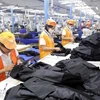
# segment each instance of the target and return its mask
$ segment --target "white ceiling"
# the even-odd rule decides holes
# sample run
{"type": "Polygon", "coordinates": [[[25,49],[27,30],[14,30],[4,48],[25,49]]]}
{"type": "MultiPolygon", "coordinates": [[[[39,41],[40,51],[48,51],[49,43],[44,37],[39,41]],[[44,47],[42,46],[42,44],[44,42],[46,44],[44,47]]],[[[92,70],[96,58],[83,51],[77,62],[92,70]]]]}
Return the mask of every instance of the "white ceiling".
{"type": "MultiPolygon", "coordinates": [[[[11,5],[18,6],[18,7],[22,7],[22,8],[18,9],[17,7],[15,11],[14,9],[14,12],[19,13],[24,13],[24,10],[22,10],[23,8],[24,7],[26,9],[42,10],[44,10],[44,0],[0,0],[0,1],[2,4],[0,6],[0,10],[6,10],[5,13],[8,12],[10,12],[11,5]]],[[[68,14],[69,15],[70,8],[68,4],[62,4],[58,1],[68,1],[66,0],[53,0],[54,2],[54,9],[53,7],[54,11],[55,11],[59,13],[68,14]]],[[[89,6],[91,7],[89,8],[92,8],[94,12],[100,16],[100,8],[99,3],[100,5],[100,0],[81,0],[84,2],[89,6]]],[[[80,9],[76,10],[74,11],[76,12],[72,13],[78,16],[80,16],[80,9]]],[[[86,15],[82,13],[83,17],[84,16],[86,15]]],[[[50,6],[51,1],[49,4],[50,6]]],[[[72,0],[72,1],[76,1],[74,0],[72,0]]],[[[80,7],[82,4],[81,2],[81,4],[80,7]]],[[[48,0],[50,1],[52,0],[48,0]]],[[[67,0],[69,1],[71,1],[69,0],[67,0]]],[[[89,13],[88,11],[87,13],[89,13]]]]}

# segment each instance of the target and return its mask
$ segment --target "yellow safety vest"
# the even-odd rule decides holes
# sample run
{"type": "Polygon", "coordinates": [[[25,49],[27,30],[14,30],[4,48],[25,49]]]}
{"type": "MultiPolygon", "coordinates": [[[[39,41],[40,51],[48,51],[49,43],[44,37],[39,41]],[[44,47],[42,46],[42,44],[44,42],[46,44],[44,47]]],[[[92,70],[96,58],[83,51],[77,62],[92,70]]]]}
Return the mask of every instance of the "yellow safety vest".
{"type": "MultiPolygon", "coordinates": [[[[68,38],[72,37],[72,36],[69,30],[65,27],[64,30],[66,33],[66,38],[68,38]]],[[[70,42],[72,41],[70,40],[66,40],[62,39],[62,44],[63,46],[69,43],[70,42]]]]}
{"type": "MultiPolygon", "coordinates": [[[[44,38],[44,39],[46,42],[46,47],[54,48],[54,41],[43,31],[40,36],[40,38],[43,38],[44,38]]],[[[46,51],[43,50],[40,44],[40,40],[39,38],[39,45],[40,55],[40,59],[41,59],[46,56],[52,53],[52,50],[46,51]]]]}

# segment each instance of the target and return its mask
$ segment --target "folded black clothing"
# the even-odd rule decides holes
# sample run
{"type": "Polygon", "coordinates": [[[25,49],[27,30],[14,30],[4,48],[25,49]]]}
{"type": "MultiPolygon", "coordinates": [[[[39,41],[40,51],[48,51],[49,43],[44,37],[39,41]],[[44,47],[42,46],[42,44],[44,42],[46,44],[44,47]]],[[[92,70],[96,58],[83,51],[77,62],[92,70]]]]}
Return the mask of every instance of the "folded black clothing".
{"type": "Polygon", "coordinates": [[[66,50],[57,51],[59,52],[55,51],[52,53],[51,54],[51,55],[62,56],[68,56],[66,55],[70,54],[71,49],[64,49],[66,50]]]}
{"type": "MultiPolygon", "coordinates": [[[[55,66],[61,68],[64,73],[65,71],[71,73],[73,73],[75,76],[76,74],[80,75],[84,84],[83,84],[86,90],[90,91],[91,92],[100,96],[100,78],[99,80],[100,76],[100,72],[99,68],[100,67],[96,68],[97,67],[79,58],[75,59],[71,59],[59,61],[55,66]]],[[[98,100],[100,99],[95,99],[98,100]]]]}
{"type": "Polygon", "coordinates": [[[26,35],[22,35],[21,38],[24,39],[32,39],[32,37],[33,39],[32,34],[24,34],[26,35]]]}
{"type": "Polygon", "coordinates": [[[26,82],[12,88],[8,90],[4,99],[5,100],[96,100],[98,99],[94,99],[90,96],[78,90],[68,87],[69,86],[57,85],[53,84],[47,81],[36,79],[31,78],[31,79],[26,82]]]}
{"type": "Polygon", "coordinates": [[[82,45],[89,47],[95,48],[99,48],[100,46],[100,34],[98,33],[94,33],[96,34],[93,34],[83,39],[82,40],[80,44],[78,45],[80,46],[84,46],[82,45]]]}
{"type": "Polygon", "coordinates": [[[76,47],[75,50],[74,48],[72,52],[75,52],[88,55],[89,56],[90,56],[92,52],[92,48],[84,46],[78,46],[80,47],[76,47]]]}
{"type": "Polygon", "coordinates": [[[57,45],[54,47],[60,47],[61,49],[65,49],[61,43],[57,42],[56,41],[57,45]]]}
{"type": "Polygon", "coordinates": [[[28,61],[26,61],[18,65],[14,66],[14,67],[10,73],[10,76],[15,79],[22,80],[20,81],[25,81],[33,76],[30,74],[34,72],[33,71],[32,69],[28,67],[30,65],[28,61]],[[23,78],[22,74],[23,75],[25,76],[23,78]],[[25,73],[23,73],[23,72],[24,72],[25,73]]]}
{"type": "Polygon", "coordinates": [[[26,61],[20,64],[15,66],[12,70],[10,74],[10,76],[16,79],[23,81],[25,81],[34,76],[31,74],[38,69],[42,68],[43,69],[47,69],[48,67],[49,71],[51,67],[51,69],[55,69],[49,65],[42,62],[38,62],[34,64],[29,64],[29,61],[26,61]]]}
{"type": "Polygon", "coordinates": [[[38,56],[39,54],[40,53],[30,50],[28,51],[19,52],[19,54],[29,56],[38,56]]]}
{"type": "Polygon", "coordinates": [[[78,37],[76,37],[74,41],[75,43],[79,43],[83,40],[78,37]]]}
{"type": "MultiPolygon", "coordinates": [[[[96,66],[93,65],[88,63],[82,59],[80,58],[76,59],[73,59],[63,60],[59,62],[53,67],[51,65],[51,69],[50,70],[50,66],[41,62],[37,63],[31,67],[24,67],[25,64],[22,64],[24,65],[18,67],[18,68],[14,70],[13,74],[17,74],[13,76],[17,77],[17,80],[19,77],[19,80],[24,81],[26,83],[25,81],[28,81],[27,86],[32,85],[26,89],[33,89],[26,92],[28,92],[28,93],[24,92],[22,88],[19,89],[22,89],[22,92],[20,92],[21,94],[16,93],[15,92],[13,97],[15,97],[15,95],[20,96],[22,98],[26,95],[26,97],[24,98],[27,98],[27,96],[30,91],[34,93],[31,94],[37,94],[37,89],[39,93],[44,93],[46,85],[47,84],[50,83],[51,85],[53,84],[57,86],[58,85],[64,85],[64,89],[67,86],[72,87],[74,89],[80,90],[80,85],[82,89],[82,92],[84,87],[86,91],[87,90],[91,92],[89,93],[93,93],[94,96],[95,94],[100,96],[100,77],[100,73],[99,69],[94,70],[96,66]],[[37,82],[39,82],[40,84],[36,87],[33,87],[37,85],[32,82],[36,82],[38,84],[37,82]],[[44,88],[39,87],[41,84],[43,87],[44,88]],[[32,84],[29,81],[31,78],[32,84]],[[44,83],[40,83],[42,81],[44,83]],[[46,84],[42,84],[45,83],[47,83],[46,84]],[[35,91],[36,89],[36,93],[35,91]]],[[[52,91],[48,93],[52,93],[54,94],[56,93],[55,92],[62,97],[62,94],[57,91],[54,92],[52,91]]],[[[48,94],[47,93],[49,86],[51,90],[52,86],[48,85],[45,93],[48,94]]],[[[68,100],[86,100],[86,98],[84,99],[77,99],[73,98],[68,100]]],[[[11,96],[9,95],[9,97],[11,98],[8,99],[8,97],[5,100],[13,100],[11,97],[12,97],[12,94],[11,96]]],[[[43,100],[49,100],[47,99],[41,98],[43,100]]],[[[65,100],[66,99],[59,99],[59,100],[65,100]]],[[[44,94],[41,94],[41,96],[44,96],[44,94]]],[[[21,100],[27,100],[25,99],[20,99],[21,100]]],[[[62,92],[66,95],[68,95],[64,93],[66,92],[62,92]]],[[[14,100],[18,100],[18,99],[19,98],[15,99],[14,100]]],[[[68,90],[67,93],[70,93],[68,90]]],[[[98,100],[100,99],[96,99],[94,100],[98,100]]],[[[31,95],[30,93],[29,98],[31,95]]],[[[46,95],[46,96],[47,97],[49,95],[46,95]]],[[[54,95],[54,96],[55,97],[57,95],[54,95]]],[[[55,99],[58,100],[59,98],[55,99]]],[[[52,100],[52,99],[48,99],[50,100],[52,100]]],[[[66,96],[69,97],[71,96],[66,96]]],[[[9,93],[8,91],[8,95],[9,93]]],[[[38,96],[40,97],[40,95],[38,96]]],[[[92,100],[91,98],[90,100],[92,100]]],[[[26,88],[26,85],[25,86],[26,88]]]]}
{"type": "Polygon", "coordinates": [[[71,49],[67,49],[63,47],[61,43],[57,42],[57,45],[54,47],[58,47],[62,50],[60,51],[55,51],[50,54],[52,55],[61,56],[65,56],[69,54],[70,54],[71,49]]]}
{"type": "Polygon", "coordinates": [[[39,49],[39,47],[37,46],[32,46],[32,48],[39,49]]]}
{"type": "Polygon", "coordinates": [[[81,57],[83,59],[87,61],[99,61],[100,59],[100,48],[97,49],[97,48],[88,47],[84,46],[80,46],[74,49],[73,50],[72,52],[71,50],[71,57],[70,58],[72,59],[81,57]]]}

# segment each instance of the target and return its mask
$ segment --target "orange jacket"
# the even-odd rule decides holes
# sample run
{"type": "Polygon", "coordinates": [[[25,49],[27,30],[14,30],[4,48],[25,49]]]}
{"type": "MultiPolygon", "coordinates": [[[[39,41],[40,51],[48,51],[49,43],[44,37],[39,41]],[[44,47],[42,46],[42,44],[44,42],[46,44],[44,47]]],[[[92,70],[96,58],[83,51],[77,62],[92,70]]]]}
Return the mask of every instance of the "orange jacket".
{"type": "MultiPolygon", "coordinates": [[[[66,33],[66,38],[68,38],[72,37],[72,36],[69,30],[65,27],[64,30],[66,33]]],[[[72,41],[70,40],[66,40],[62,39],[62,44],[63,46],[69,43],[70,42],[72,41]]]]}
{"type": "MultiPolygon", "coordinates": [[[[54,43],[52,40],[48,35],[45,34],[45,32],[43,32],[41,33],[40,38],[44,38],[45,41],[46,41],[46,47],[51,47],[51,48],[54,48],[54,43]]],[[[45,51],[42,48],[39,43],[39,50],[40,50],[40,59],[48,55],[51,54],[52,50],[49,50],[49,51],[45,51]]],[[[40,42],[39,42],[40,43],[40,42]]]]}
{"type": "MultiPolygon", "coordinates": [[[[15,65],[17,62],[17,58],[15,50],[12,50],[10,54],[12,60],[15,65]]],[[[6,73],[2,73],[1,75],[0,73],[0,81],[4,81],[2,80],[6,79],[6,73]]],[[[0,59],[0,70],[4,68],[3,62],[1,56],[0,59]]]]}

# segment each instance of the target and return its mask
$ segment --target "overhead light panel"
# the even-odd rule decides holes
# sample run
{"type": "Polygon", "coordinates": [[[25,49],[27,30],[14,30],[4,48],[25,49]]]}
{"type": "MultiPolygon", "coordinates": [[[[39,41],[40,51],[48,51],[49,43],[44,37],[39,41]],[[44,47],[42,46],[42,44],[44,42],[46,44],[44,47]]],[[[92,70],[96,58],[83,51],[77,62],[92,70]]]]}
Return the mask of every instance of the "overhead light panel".
{"type": "Polygon", "coordinates": [[[96,10],[98,10],[98,7],[96,7],[96,10]]]}
{"type": "Polygon", "coordinates": [[[1,3],[0,3],[1,6],[3,4],[1,3]]]}

